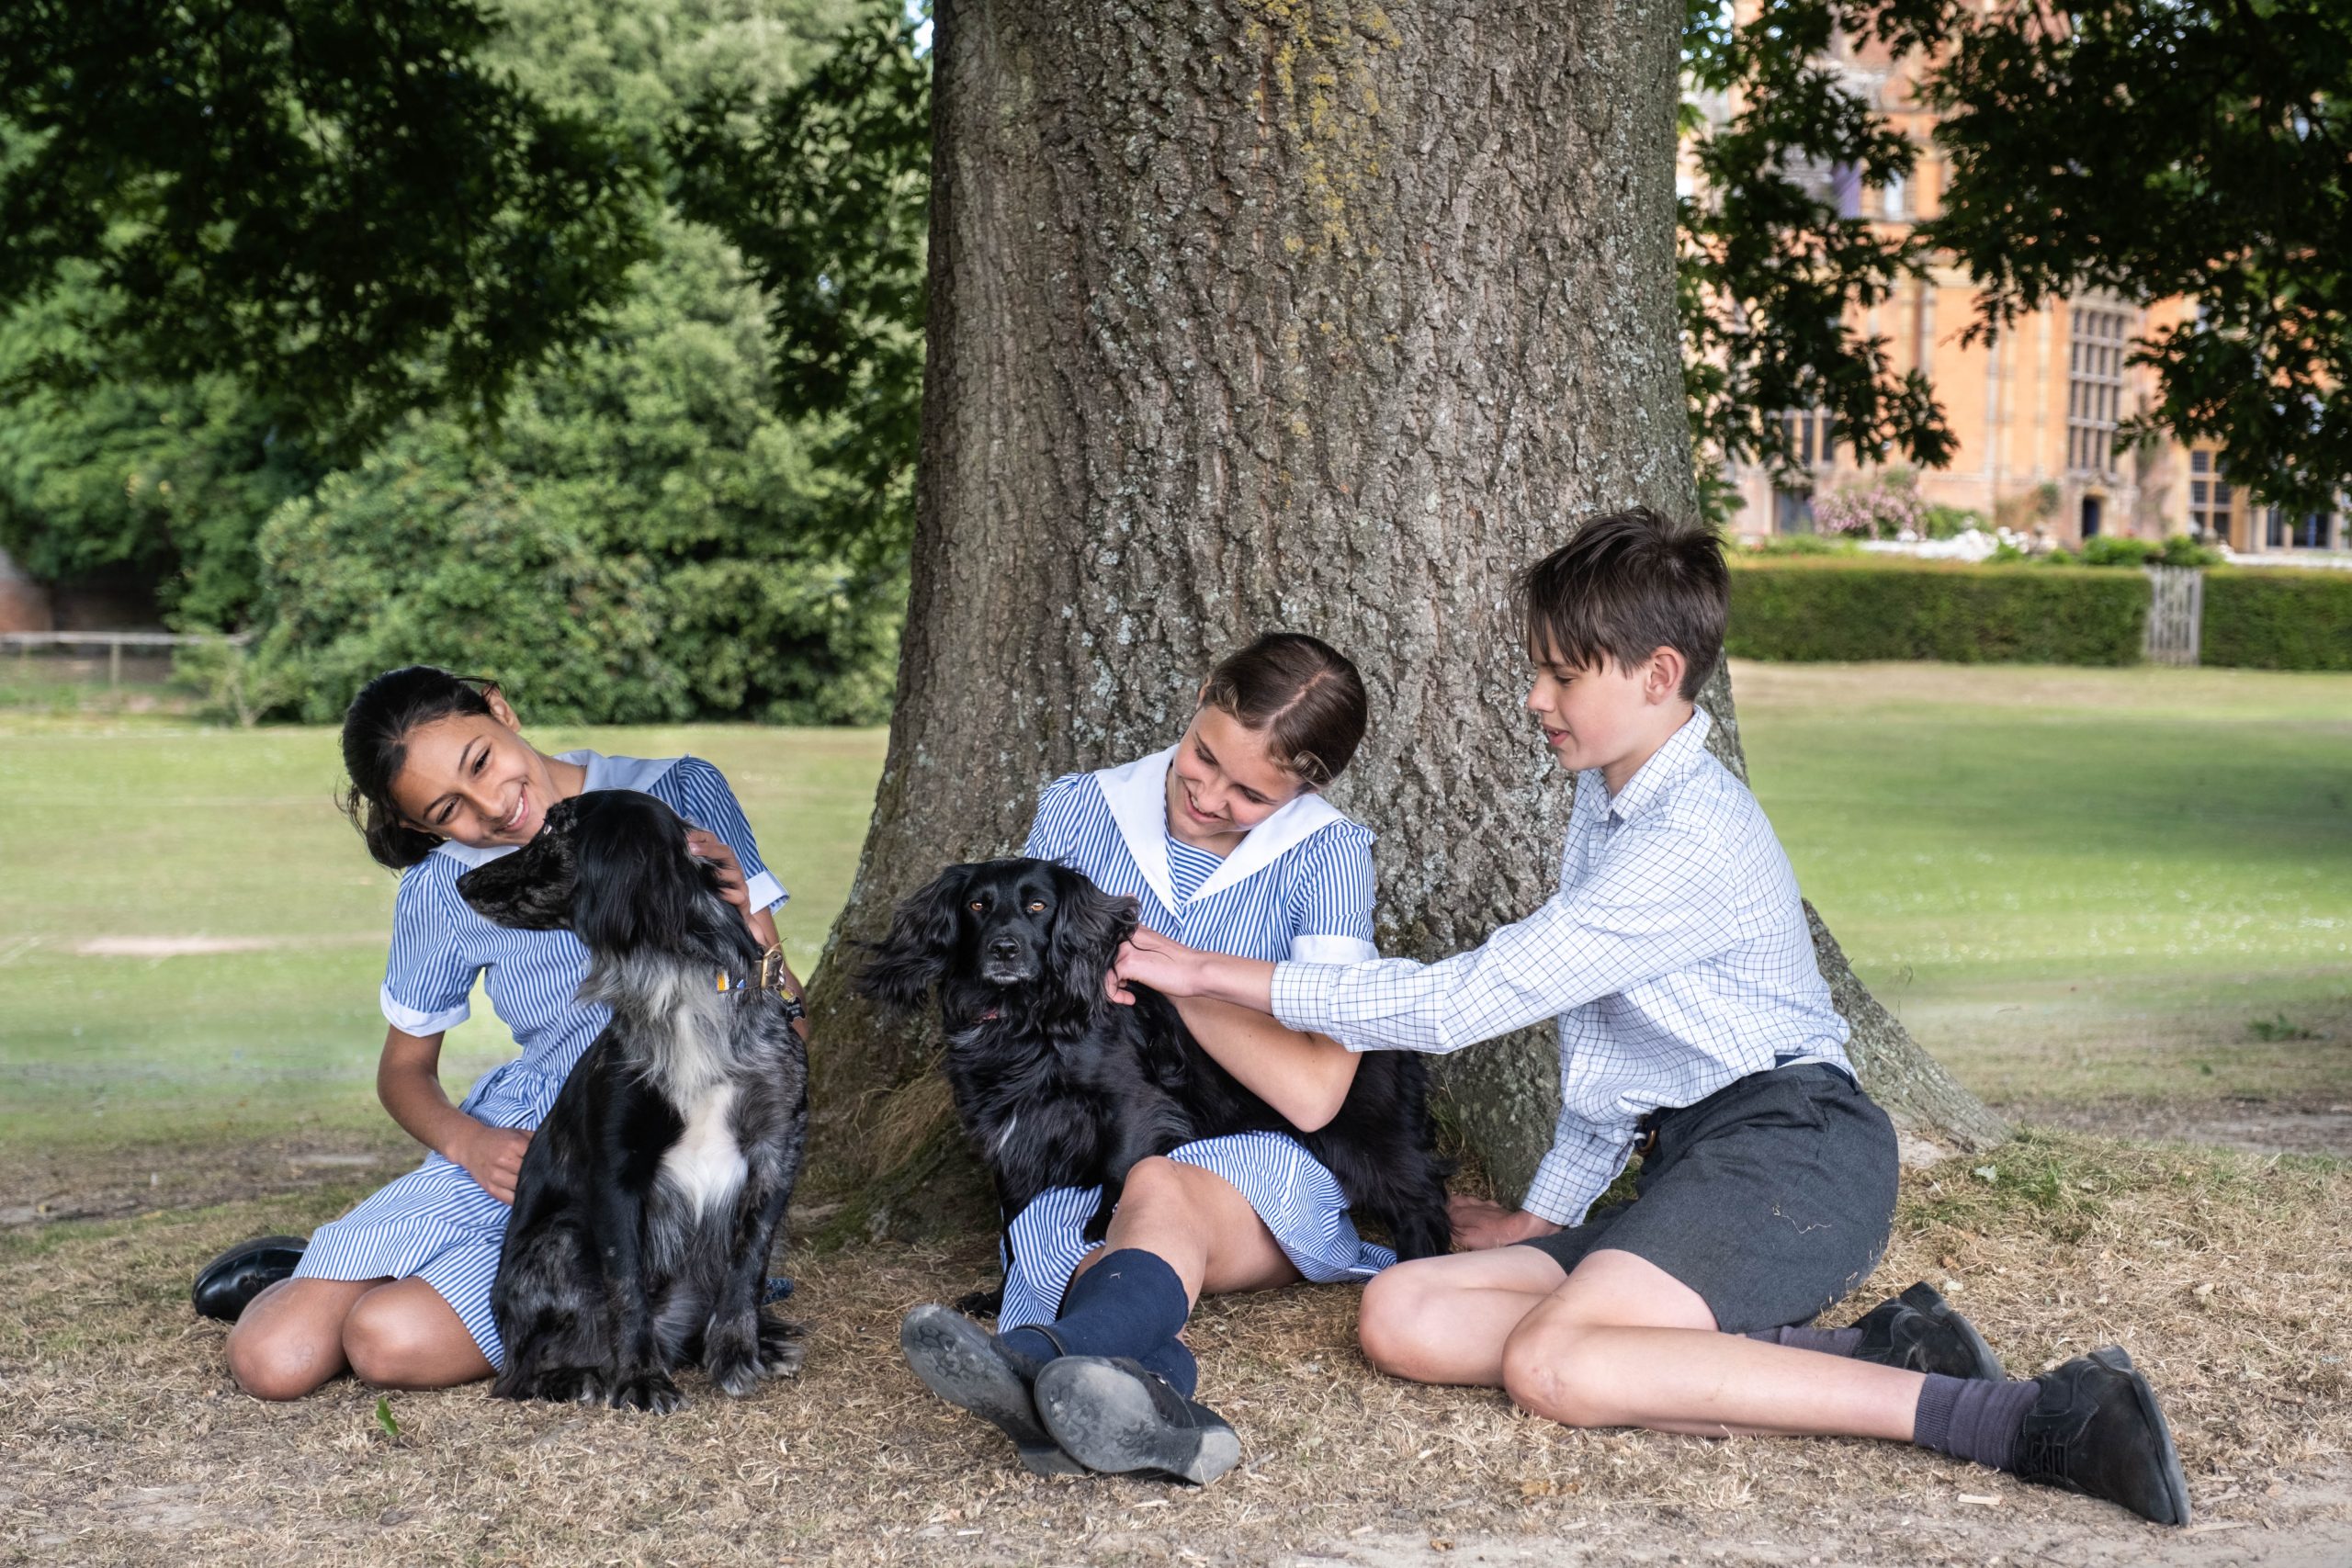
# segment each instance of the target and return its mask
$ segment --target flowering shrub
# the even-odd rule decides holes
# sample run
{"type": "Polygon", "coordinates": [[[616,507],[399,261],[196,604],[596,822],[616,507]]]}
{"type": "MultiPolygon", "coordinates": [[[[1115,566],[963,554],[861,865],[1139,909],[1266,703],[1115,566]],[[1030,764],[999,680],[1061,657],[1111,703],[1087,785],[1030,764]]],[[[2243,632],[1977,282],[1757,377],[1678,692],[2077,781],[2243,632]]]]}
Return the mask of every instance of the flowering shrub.
{"type": "Polygon", "coordinates": [[[1918,538],[1925,534],[1929,509],[1918,494],[1915,476],[1907,469],[1888,470],[1866,484],[1846,484],[1826,495],[1815,497],[1813,510],[1816,525],[1823,532],[1886,539],[1918,538]]]}

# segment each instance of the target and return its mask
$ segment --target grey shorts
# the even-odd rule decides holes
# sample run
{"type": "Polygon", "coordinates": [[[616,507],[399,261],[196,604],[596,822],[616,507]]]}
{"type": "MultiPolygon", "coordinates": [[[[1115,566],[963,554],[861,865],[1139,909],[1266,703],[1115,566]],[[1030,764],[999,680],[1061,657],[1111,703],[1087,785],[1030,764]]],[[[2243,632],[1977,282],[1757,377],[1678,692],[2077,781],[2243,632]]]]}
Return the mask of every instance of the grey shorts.
{"type": "Polygon", "coordinates": [[[1596,1211],[1578,1226],[1526,1242],[1570,1271],[1596,1248],[1622,1250],[1641,1257],[1698,1292],[1724,1331],[1740,1333],[1806,1323],[1858,1288],[1876,1267],[1889,1237],[1899,1172],[1894,1132],[1885,1113],[1840,1070],[1810,1063],[1753,1074],[1690,1106],[1655,1113],[1656,1144],[1641,1160],[1634,1200],[1596,1211]]]}

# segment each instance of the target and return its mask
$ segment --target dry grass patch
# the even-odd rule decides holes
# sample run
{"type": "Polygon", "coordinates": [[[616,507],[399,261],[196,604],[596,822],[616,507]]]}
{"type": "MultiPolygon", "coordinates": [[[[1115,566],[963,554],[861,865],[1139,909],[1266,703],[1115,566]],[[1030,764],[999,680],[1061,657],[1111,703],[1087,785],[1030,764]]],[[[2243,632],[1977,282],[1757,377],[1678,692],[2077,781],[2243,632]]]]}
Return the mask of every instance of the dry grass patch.
{"type": "MultiPolygon", "coordinates": [[[[2153,1557],[2173,1538],[2103,1507],[1892,1446],[1573,1432],[1521,1416],[1492,1393],[1415,1388],[1374,1376],[1353,1348],[1354,1291],[1307,1288],[1206,1303],[1192,1329],[1209,1397],[1243,1433],[1245,1468],[1204,1492],[1134,1482],[1036,1482],[1014,1469],[990,1432],[925,1396],[898,1361],[895,1324],[911,1303],[951,1297],[981,1280],[987,1249],[855,1249],[793,1260],[813,1341],[805,1377],[738,1404],[689,1380],[690,1409],[668,1420],[489,1403],[480,1389],[390,1397],[386,1430],[373,1393],[345,1382],[296,1405],[266,1406],[237,1393],[222,1371],[219,1328],[188,1314],[185,1280],[207,1254],[241,1235],[322,1221],[351,1194],[15,1232],[0,1243],[0,1550],[86,1562],[1012,1562],[1259,1561],[1306,1547],[1541,1535],[1597,1553],[1604,1542],[1745,1555],[1768,1538],[1843,1545],[1829,1560],[1968,1561],[2085,1529],[2153,1557]],[[1968,1529],[1912,1525],[1960,1514],[1968,1529]]],[[[1908,1180],[1895,1244],[1872,1292],[1924,1277],[1943,1284],[2022,1372],[2119,1339],[2149,1371],[2177,1429],[2202,1522],[2275,1523],[2273,1487],[2338,1474],[2352,1431],[2343,1324],[2352,1318],[2352,1172],[2340,1165],[2035,1136],[2018,1140],[1975,1168],[1958,1162],[1908,1180]]]]}

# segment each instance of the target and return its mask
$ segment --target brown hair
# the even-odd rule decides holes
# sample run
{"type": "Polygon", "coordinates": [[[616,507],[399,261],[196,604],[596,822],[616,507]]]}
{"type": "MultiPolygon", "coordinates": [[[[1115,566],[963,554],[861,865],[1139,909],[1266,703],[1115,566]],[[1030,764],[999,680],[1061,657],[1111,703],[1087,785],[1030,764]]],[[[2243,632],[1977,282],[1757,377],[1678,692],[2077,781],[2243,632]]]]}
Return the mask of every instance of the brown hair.
{"type": "Polygon", "coordinates": [[[460,677],[436,666],[414,665],[379,674],[364,686],[346,710],[342,729],[342,751],[350,784],[336,802],[360,833],[372,858],[390,870],[402,870],[421,863],[444,840],[408,825],[390,792],[404,765],[409,737],[418,727],[457,715],[491,716],[487,694],[497,683],[483,677],[460,677]]]}
{"type": "Polygon", "coordinates": [[[1729,578],[1719,538],[1709,526],[1676,520],[1645,506],[1587,520],[1566,544],[1522,571],[1517,584],[1524,636],[1532,655],[1555,657],[1575,667],[1597,666],[1605,659],[1627,671],[1647,660],[1659,647],[1673,647],[1686,660],[1680,696],[1694,699],[1721,659],[1727,618],[1729,578]]]}
{"type": "Polygon", "coordinates": [[[1265,633],[1214,667],[1201,692],[1200,705],[1217,708],[1249,729],[1266,734],[1270,759],[1316,789],[1327,786],[1350,762],[1367,728],[1367,699],[1357,667],[1328,644],[1305,633],[1265,633]]]}

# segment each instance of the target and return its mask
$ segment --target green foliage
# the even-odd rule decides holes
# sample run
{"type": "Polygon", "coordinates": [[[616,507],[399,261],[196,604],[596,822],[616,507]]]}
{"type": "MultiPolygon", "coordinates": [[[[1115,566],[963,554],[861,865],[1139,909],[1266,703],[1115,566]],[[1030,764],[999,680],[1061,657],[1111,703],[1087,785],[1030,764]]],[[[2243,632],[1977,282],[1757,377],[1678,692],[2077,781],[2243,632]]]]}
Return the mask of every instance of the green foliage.
{"type": "Polygon", "coordinates": [[[1983,514],[1973,510],[1934,503],[1926,509],[1922,529],[1927,538],[1936,540],[1951,538],[1973,529],[1982,531],[1987,530],[1988,525],[1983,514]]]}
{"type": "Polygon", "coordinates": [[[662,163],[667,132],[689,106],[717,93],[741,93],[758,102],[786,92],[809,74],[857,15],[860,0],[489,0],[497,28],[483,43],[481,58],[488,67],[504,72],[548,110],[594,122],[624,138],[650,165],[662,163]]]}
{"type": "Polygon", "coordinates": [[[2031,662],[2098,665],[2127,665],[2140,660],[2151,588],[2144,575],[2060,569],[2025,571],[1860,557],[1736,561],[1726,649],[1733,656],[1792,660],[1938,660],[1957,662],[2031,662]]]}
{"type": "Polygon", "coordinates": [[[162,381],[234,372],[269,398],[280,425],[304,424],[353,443],[413,407],[447,405],[469,417],[492,418],[517,376],[585,334],[622,293],[627,267],[645,254],[647,167],[625,141],[586,118],[553,113],[481,60],[492,23],[468,0],[132,0],[100,6],[75,0],[19,0],[0,9],[0,308],[50,298],[73,282],[74,263],[96,269],[82,321],[89,354],[44,355],[32,369],[51,385],[84,386],[101,376],[162,381]]]}
{"type": "Polygon", "coordinates": [[[672,224],[662,229],[663,264],[644,270],[605,338],[567,370],[536,377],[523,387],[494,450],[476,447],[455,421],[414,419],[356,472],[337,475],[271,520],[260,545],[273,618],[247,688],[260,710],[320,721],[334,716],[368,675],[420,659],[500,675],[539,716],[620,723],[719,716],[799,723],[874,722],[886,716],[902,581],[895,563],[856,568],[834,553],[824,521],[846,480],[814,465],[802,432],[770,411],[772,366],[756,293],[728,248],[708,233],[672,224]]]}
{"type": "Polygon", "coordinates": [[[1835,555],[1856,556],[1861,553],[1857,544],[1850,539],[1814,534],[1770,535],[1752,547],[1749,553],[1766,557],[1807,557],[1835,555]]]}
{"type": "Polygon", "coordinates": [[[2140,302],[2186,295],[2198,310],[2139,344],[2133,358],[2157,372],[2159,399],[2120,434],[2219,442],[2225,477],[2297,512],[2324,510],[2352,478],[2352,9],[2338,0],[2040,0],[1987,6],[1972,0],[1762,0],[1743,24],[1713,0],[1690,0],[1684,36],[1686,80],[1739,106],[1726,127],[1696,147],[1709,197],[1683,203],[1682,310],[1694,425],[1702,451],[1787,468],[1792,456],[1770,416],[1788,408],[1827,410],[1842,440],[1870,457],[1891,448],[1931,467],[1948,459],[1950,434],[1927,384],[1891,377],[1881,341],[1847,326],[1848,307],[1871,307],[1940,250],[1980,287],[1979,338],[2096,289],[2140,302]],[[1840,37],[1918,62],[1943,161],[1939,209],[1930,220],[1883,230],[1841,214],[1832,187],[1882,188],[1917,156],[1834,57],[1840,37]]]}
{"type": "Polygon", "coordinates": [[[1895,47],[1935,51],[1925,96],[1943,115],[1936,137],[1948,160],[1941,211],[1921,232],[1969,272],[1981,289],[1980,334],[2094,289],[2144,301],[2177,295],[2195,299],[2197,311],[2140,344],[2133,359],[2156,371],[2157,405],[2123,427],[2125,437],[2159,430],[2222,444],[2225,477],[2296,511],[2326,510],[2352,472],[2352,8],[2336,0],[2044,0],[1988,8],[1962,0],[1826,0],[1895,47]]]}
{"type": "MultiPolygon", "coordinates": [[[[314,485],[322,470],[318,459],[232,377],[208,373],[185,381],[98,378],[73,390],[36,385],[17,397],[0,428],[0,546],[36,579],[65,581],[125,570],[153,583],[164,616],[186,626],[236,626],[246,621],[257,589],[253,536],[271,508],[314,485]]],[[[75,265],[73,278],[54,295],[0,320],[0,382],[29,368],[46,355],[93,359],[88,337],[73,323],[97,302],[86,266],[75,265]]]]}
{"type": "Polygon", "coordinates": [[[2208,665],[2299,671],[2352,671],[2352,572],[2335,570],[2301,571],[2264,568],[2212,570],[2204,577],[2199,659],[2208,665]]]}
{"type": "Polygon", "coordinates": [[[1848,310],[1884,303],[1901,280],[1923,273],[1925,248],[1908,231],[1887,231],[1842,210],[1830,174],[1843,168],[1860,187],[1881,188],[1912,172],[1917,149],[1851,89],[1827,51],[1846,8],[1836,0],[1769,0],[1743,25],[1718,0],[1688,0],[1683,43],[1684,74],[1690,88],[1730,96],[1737,109],[1712,133],[1687,104],[1684,116],[1702,193],[1679,198],[1679,309],[1697,465],[1702,472],[1725,460],[1761,462],[1786,475],[1798,457],[1780,411],[1815,409],[1829,412],[1838,443],[1874,459],[1895,454],[1929,468],[1949,462],[1954,439],[1927,379],[1916,370],[1894,376],[1883,336],[1855,331],[1848,310]]]}
{"type": "Polygon", "coordinates": [[[838,420],[824,459],[858,479],[862,490],[839,542],[862,548],[868,559],[902,551],[912,536],[912,474],[920,438],[930,178],[930,59],[916,51],[916,23],[901,0],[865,0],[860,17],[808,82],[762,105],[742,88],[707,92],[676,128],[669,147],[681,211],[714,227],[738,247],[772,300],[770,319],[780,354],[777,397],[786,414],[838,420]]]}
{"type": "Polygon", "coordinates": [[[260,546],[275,615],[249,685],[262,709],[315,723],[331,722],[365,681],[387,668],[419,660],[497,676],[534,712],[562,719],[599,714],[635,722],[682,718],[689,704],[684,679],[653,652],[659,630],[650,571],[642,558],[599,557],[577,533],[546,513],[503,469],[468,463],[438,431],[397,436],[356,471],[332,475],[313,496],[293,502],[266,526],[260,546]]]}
{"type": "Polygon", "coordinates": [[[2221,550],[2199,542],[2188,534],[2170,535],[2163,542],[2159,564],[2177,567],[2206,568],[2221,564],[2223,558],[2221,550]]]}
{"type": "Polygon", "coordinates": [[[2079,563],[2086,566],[2142,568],[2152,565],[2202,568],[2219,564],[2222,558],[2219,551],[2199,544],[2188,535],[2175,535],[2159,541],[2127,536],[2101,536],[2084,541],[2078,554],[2058,549],[2044,559],[2053,564],[2079,563]]]}

